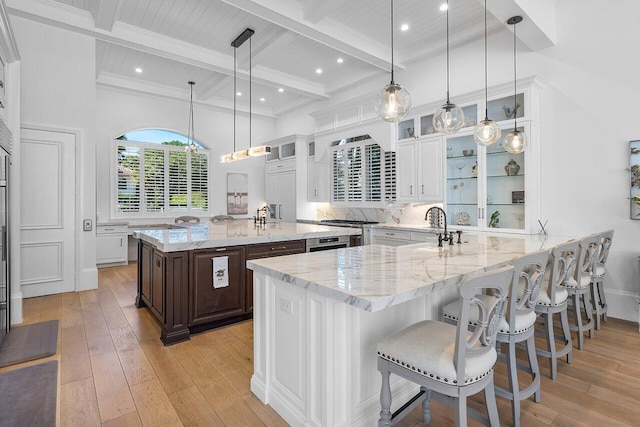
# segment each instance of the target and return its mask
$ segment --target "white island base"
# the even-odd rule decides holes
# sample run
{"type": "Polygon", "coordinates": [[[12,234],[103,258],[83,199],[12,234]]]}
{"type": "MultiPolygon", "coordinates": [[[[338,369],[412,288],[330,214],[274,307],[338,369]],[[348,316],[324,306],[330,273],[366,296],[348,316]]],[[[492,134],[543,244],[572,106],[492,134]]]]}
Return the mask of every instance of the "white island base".
{"type": "MultiPolygon", "coordinates": [[[[283,281],[255,270],[254,279],[254,372],[251,382],[251,391],[263,402],[270,405],[292,426],[376,426],[380,409],[379,398],[381,378],[377,370],[376,344],[391,333],[422,320],[439,318],[438,308],[458,297],[457,286],[434,286],[433,292],[379,311],[371,312],[283,281]]],[[[417,392],[418,386],[392,375],[393,410],[398,408],[417,392]]]]}

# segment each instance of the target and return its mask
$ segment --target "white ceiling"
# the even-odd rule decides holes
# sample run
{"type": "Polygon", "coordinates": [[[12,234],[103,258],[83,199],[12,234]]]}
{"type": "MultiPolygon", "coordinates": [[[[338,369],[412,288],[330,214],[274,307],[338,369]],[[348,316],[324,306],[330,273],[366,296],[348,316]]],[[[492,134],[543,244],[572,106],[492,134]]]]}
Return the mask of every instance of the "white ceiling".
{"type": "MultiPolygon", "coordinates": [[[[256,31],[251,39],[252,81],[252,104],[260,114],[276,116],[319,99],[330,98],[333,92],[367,78],[379,78],[390,71],[390,2],[386,0],[218,0],[6,0],[9,12],[96,36],[96,82],[135,84],[177,96],[188,94],[187,80],[195,81],[194,93],[197,101],[227,106],[233,103],[233,48],[230,44],[246,27],[256,31]],[[142,73],[135,73],[137,66],[143,69],[142,73]],[[315,73],[319,67],[323,74],[315,73]]],[[[445,0],[395,0],[395,63],[400,70],[408,63],[443,50],[445,46],[445,13],[438,9],[445,0]],[[400,31],[401,24],[409,24],[409,31],[400,31]]],[[[450,0],[450,43],[462,44],[483,36],[483,2],[478,0],[450,0]]],[[[238,90],[244,94],[236,99],[246,107],[248,95],[249,42],[237,48],[238,90]]],[[[489,13],[489,31],[505,25],[489,13]]]]}

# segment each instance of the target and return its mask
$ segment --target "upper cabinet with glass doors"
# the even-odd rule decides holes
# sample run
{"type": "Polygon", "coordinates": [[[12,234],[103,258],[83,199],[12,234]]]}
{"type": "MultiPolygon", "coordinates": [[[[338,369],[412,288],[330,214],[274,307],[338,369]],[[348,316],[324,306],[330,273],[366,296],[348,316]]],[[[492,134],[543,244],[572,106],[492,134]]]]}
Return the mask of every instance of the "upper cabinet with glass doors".
{"type": "MultiPolygon", "coordinates": [[[[398,142],[411,140],[427,136],[435,136],[436,132],[433,126],[433,111],[429,111],[428,113],[411,116],[397,124],[397,138],[398,142]]],[[[467,128],[472,128],[477,124],[478,110],[478,103],[474,103],[462,107],[465,117],[465,126],[463,130],[467,128]]]]}

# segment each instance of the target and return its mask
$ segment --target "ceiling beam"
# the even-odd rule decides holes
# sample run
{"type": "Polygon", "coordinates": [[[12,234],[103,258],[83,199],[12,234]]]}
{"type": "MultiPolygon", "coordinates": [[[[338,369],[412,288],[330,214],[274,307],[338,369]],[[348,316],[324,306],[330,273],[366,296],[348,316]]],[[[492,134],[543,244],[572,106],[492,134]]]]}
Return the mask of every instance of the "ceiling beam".
{"type": "MultiPolygon", "coordinates": [[[[120,22],[115,23],[111,31],[104,30],[96,27],[90,13],[55,2],[44,2],[36,0],[6,0],[7,9],[10,14],[92,37],[101,40],[215,72],[233,75],[233,56],[220,54],[214,51],[120,22]]],[[[324,99],[328,98],[323,85],[266,67],[254,67],[252,77],[254,82],[273,87],[281,87],[289,92],[315,99],[324,99]]],[[[249,76],[247,71],[239,70],[237,74],[238,78],[248,80],[249,76]]]]}
{"type": "Polygon", "coordinates": [[[232,83],[232,77],[222,74],[215,74],[214,77],[203,83],[197,93],[198,98],[204,101],[212,97],[217,93],[226,88],[228,89],[232,83]]]}
{"type": "MultiPolygon", "coordinates": [[[[524,18],[522,22],[518,24],[517,38],[532,50],[535,51],[555,45],[557,40],[556,27],[556,4],[557,0],[503,0],[499,2],[487,2],[487,10],[506,27],[512,32],[514,26],[507,24],[507,20],[514,16],[519,15],[524,18]]],[[[479,1],[484,4],[484,0],[477,0],[479,1]]]]}
{"type": "Polygon", "coordinates": [[[111,31],[114,24],[118,19],[121,7],[123,3],[121,0],[97,0],[96,5],[91,12],[93,16],[96,27],[107,31],[111,31]]]}
{"type": "MultiPolygon", "coordinates": [[[[367,38],[344,25],[330,18],[326,18],[315,24],[304,20],[303,8],[299,3],[286,0],[270,0],[268,7],[264,5],[265,1],[255,0],[220,0],[223,2],[313,40],[352,57],[387,71],[390,67],[389,46],[367,38]]],[[[395,68],[404,69],[402,64],[395,63],[395,68]]]]}
{"type": "Polygon", "coordinates": [[[303,19],[313,24],[317,24],[321,19],[326,17],[328,13],[337,9],[345,3],[341,0],[302,0],[303,19]]]}

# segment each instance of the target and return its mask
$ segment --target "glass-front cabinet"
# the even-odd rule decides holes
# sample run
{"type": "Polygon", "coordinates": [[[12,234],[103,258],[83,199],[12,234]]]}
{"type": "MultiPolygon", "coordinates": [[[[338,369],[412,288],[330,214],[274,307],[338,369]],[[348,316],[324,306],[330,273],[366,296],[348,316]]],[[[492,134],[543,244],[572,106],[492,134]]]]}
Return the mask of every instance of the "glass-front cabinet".
{"type": "MultiPolygon", "coordinates": [[[[406,119],[397,123],[397,137],[398,141],[403,141],[415,139],[436,134],[436,131],[433,126],[433,115],[435,108],[433,110],[406,119]]],[[[465,124],[463,129],[470,128],[477,124],[478,110],[478,103],[473,103],[462,107],[465,117],[465,124]]]]}
{"type": "Polygon", "coordinates": [[[532,134],[532,125],[528,122],[518,123],[518,129],[526,134],[529,142],[525,152],[518,154],[512,154],[503,149],[502,142],[513,127],[506,124],[502,125],[502,136],[496,143],[488,147],[482,147],[475,144],[472,130],[460,132],[445,139],[446,191],[445,204],[448,224],[457,227],[472,227],[487,231],[534,232],[537,215],[537,177],[528,175],[527,170],[535,170],[534,163],[537,156],[531,154],[537,149],[538,143],[535,139],[536,128],[532,134]]]}

